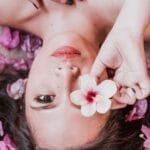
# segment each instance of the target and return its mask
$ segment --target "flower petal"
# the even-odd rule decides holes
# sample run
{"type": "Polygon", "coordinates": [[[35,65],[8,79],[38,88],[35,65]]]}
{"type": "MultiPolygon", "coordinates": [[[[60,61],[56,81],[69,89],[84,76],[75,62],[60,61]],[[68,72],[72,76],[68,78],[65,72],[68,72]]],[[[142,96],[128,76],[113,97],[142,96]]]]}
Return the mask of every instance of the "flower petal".
{"type": "MultiPolygon", "coordinates": [[[[96,103],[96,108],[97,112],[98,112],[102,114],[106,113],[106,112],[110,109],[112,101],[109,99],[102,99],[96,103]]],[[[98,97],[97,95],[96,100],[98,97]]]]}
{"type": "Polygon", "coordinates": [[[90,104],[89,104],[81,106],[81,114],[86,117],[90,117],[90,116],[94,115],[94,114],[96,111],[96,103],[92,103],[90,104]]]}
{"type": "Polygon", "coordinates": [[[149,150],[150,148],[150,139],[148,139],[144,141],[144,148],[147,148],[144,150],[149,150]]]}
{"type": "Polygon", "coordinates": [[[109,98],[113,96],[117,91],[117,87],[114,81],[110,80],[105,80],[103,81],[96,87],[97,91],[101,92],[99,94],[103,95],[104,96],[106,97],[104,98],[109,98]]]}
{"type": "Polygon", "coordinates": [[[91,76],[87,74],[82,76],[81,76],[79,80],[80,84],[80,87],[83,93],[85,93],[87,91],[92,89],[96,87],[97,84],[96,83],[95,79],[91,76]]]}
{"type": "Polygon", "coordinates": [[[147,138],[150,138],[150,127],[146,126],[147,125],[142,125],[141,131],[144,133],[147,138]]]}
{"type": "Polygon", "coordinates": [[[82,90],[75,90],[77,91],[73,91],[70,95],[71,102],[76,105],[84,105],[88,103],[84,100],[84,97],[81,91],[82,90]]]}
{"type": "Polygon", "coordinates": [[[1,120],[0,122],[0,136],[3,136],[4,134],[3,126],[1,120]]]}

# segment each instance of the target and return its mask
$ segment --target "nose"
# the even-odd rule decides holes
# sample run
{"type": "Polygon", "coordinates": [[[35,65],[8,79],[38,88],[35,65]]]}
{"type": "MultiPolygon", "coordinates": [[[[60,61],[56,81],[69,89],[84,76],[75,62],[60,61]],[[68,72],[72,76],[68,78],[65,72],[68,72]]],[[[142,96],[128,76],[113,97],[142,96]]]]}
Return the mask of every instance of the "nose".
{"type": "Polygon", "coordinates": [[[57,77],[60,82],[61,83],[62,83],[63,88],[68,89],[69,89],[77,84],[78,77],[80,76],[80,68],[77,66],[73,65],[69,63],[61,63],[56,67],[55,72],[55,73],[57,77]]]}

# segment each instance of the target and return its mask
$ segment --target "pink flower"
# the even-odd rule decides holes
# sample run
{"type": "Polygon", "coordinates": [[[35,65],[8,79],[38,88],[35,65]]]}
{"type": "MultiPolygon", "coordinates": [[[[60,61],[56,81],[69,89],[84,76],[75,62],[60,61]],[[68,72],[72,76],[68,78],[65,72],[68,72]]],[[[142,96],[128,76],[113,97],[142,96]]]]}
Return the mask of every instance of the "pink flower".
{"type": "Polygon", "coordinates": [[[144,125],[142,125],[141,131],[143,132],[146,137],[146,140],[144,142],[144,146],[146,150],[150,150],[150,127],[148,127],[144,125]]]}
{"type": "Polygon", "coordinates": [[[147,99],[142,99],[144,100],[137,100],[133,108],[129,113],[129,114],[124,117],[126,117],[126,121],[131,121],[138,120],[144,118],[144,116],[147,110],[148,106],[147,99]]]}
{"type": "Polygon", "coordinates": [[[22,79],[18,79],[17,81],[11,84],[9,84],[7,85],[7,89],[6,89],[9,96],[14,99],[16,100],[22,97],[24,93],[25,89],[25,81],[22,79]]]}
{"type": "Polygon", "coordinates": [[[95,114],[96,111],[101,114],[105,113],[110,109],[111,105],[112,102],[110,98],[117,92],[117,88],[115,82],[114,82],[111,80],[107,80],[103,81],[98,85],[97,85],[95,80],[89,75],[83,75],[85,76],[81,76],[79,80],[80,82],[80,89],[72,92],[70,95],[71,101],[76,105],[82,106],[81,107],[81,114],[84,116],[89,117],[95,114]]]}
{"type": "Polygon", "coordinates": [[[0,36],[0,45],[8,49],[12,49],[17,47],[20,42],[20,40],[19,33],[20,35],[19,31],[10,31],[12,30],[8,27],[4,27],[1,35],[0,36]]]}
{"type": "Polygon", "coordinates": [[[0,150],[17,150],[17,148],[16,147],[7,134],[6,134],[3,140],[4,141],[0,141],[0,150]]]}

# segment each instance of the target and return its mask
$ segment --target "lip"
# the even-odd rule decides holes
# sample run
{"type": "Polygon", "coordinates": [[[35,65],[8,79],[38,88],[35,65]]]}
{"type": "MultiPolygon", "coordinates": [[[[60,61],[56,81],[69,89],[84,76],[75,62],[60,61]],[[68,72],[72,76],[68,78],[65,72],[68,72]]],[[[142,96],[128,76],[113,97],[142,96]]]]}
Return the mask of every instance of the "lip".
{"type": "Polygon", "coordinates": [[[51,55],[58,58],[64,58],[69,59],[79,57],[81,55],[80,51],[74,48],[75,47],[67,46],[63,46],[63,47],[56,49],[54,53],[51,55]]]}

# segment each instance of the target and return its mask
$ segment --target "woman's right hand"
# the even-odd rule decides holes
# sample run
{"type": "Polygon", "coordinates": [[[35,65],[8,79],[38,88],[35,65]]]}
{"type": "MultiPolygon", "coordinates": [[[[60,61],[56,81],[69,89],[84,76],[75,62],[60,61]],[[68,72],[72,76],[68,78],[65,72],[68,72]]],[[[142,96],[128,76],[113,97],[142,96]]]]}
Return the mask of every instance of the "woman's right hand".
{"type": "Polygon", "coordinates": [[[102,73],[106,67],[110,68],[115,69],[115,74],[114,79],[118,85],[118,89],[122,88],[120,95],[116,98],[120,103],[133,104],[136,99],[142,99],[146,97],[150,94],[150,80],[147,73],[146,66],[144,46],[144,32],[149,22],[149,17],[150,7],[148,8],[147,6],[150,2],[149,0],[144,0],[147,1],[147,5],[142,3],[141,1],[135,0],[131,1],[127,0],[122,9],[112,29],[108,35],[102,46],[98,55],[94,63],[92,68],[91,73],[95,78],[100,77],[102,73]],[[129,91],[130,88],[130,93],[129,91]]]}

